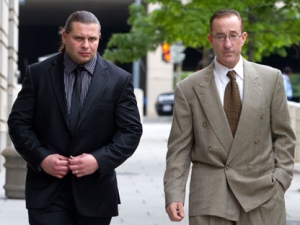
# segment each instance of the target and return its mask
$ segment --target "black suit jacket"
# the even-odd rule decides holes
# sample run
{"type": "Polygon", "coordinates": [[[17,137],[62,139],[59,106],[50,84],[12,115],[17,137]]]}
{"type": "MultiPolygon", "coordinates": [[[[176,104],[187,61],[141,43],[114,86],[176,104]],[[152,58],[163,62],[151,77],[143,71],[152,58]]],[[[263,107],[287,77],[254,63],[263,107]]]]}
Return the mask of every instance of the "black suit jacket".
{"type": "Polygon", "coordinates": [[[73,190],[75,202],[80,214],[88,216],[116,216],[118,212],[117,205],[120,203],[115,170],[120,165],[133,154],[139,143],[142,132],[142,128],[132,84],[132,76],[127,72],[98,56],[98,60],[89,90],[73,137],[69,125],[64,87],[64,77],[63,54],[61,53],[44,61],[28,66],[26,77],[8,119],[9,133],[16,149],[26,161],[28,165],[28,169],[26,181],[26,208],[44,208],[54,200],[62,185],[65,180],[53,177],[38,169],[41,162],[48,155],[56,153],[66,156],[75,156],[85,153],[90,153],[95,157],[101,170],[81,178],[72,177],[73,190]]]}

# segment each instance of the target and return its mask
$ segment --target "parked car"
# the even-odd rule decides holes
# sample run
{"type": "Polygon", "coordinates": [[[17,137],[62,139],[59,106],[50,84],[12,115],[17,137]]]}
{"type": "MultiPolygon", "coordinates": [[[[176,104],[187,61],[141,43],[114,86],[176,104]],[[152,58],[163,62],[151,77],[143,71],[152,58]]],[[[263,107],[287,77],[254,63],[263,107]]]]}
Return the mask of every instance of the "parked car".
{"type": "Polygon", "coordinates": [[[173,92],[169,92],[167,93],[163,93],[158,96],[155,106],[157,114],[160,116],[172,116],[173,114],[174,97],[174,93],[173,92]]]}

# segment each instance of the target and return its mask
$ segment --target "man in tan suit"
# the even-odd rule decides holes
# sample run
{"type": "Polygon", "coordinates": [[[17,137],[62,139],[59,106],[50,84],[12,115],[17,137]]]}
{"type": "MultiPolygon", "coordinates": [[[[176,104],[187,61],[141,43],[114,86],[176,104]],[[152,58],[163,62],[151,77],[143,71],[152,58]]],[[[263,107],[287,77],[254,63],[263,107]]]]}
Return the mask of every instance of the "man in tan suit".
{"type": "Polygon", "coordinates": [[[273,68],[249,62],[241,56],[241,49],[247,38],[239,13],[234,10],[219,10],[212,15],[210,22],[210,34],[206,37],[214,49],[215,59],[209,66],[195,73],[176,85],[173,121],[168,143],[167,161],[164,184],[167,213],[172,221],[181,221],[184,216],[184,205],[186,185],[190,169],[192,167],[189,200],[189,225],[282,225],[286,224],[284,193],[291,183],[294,160],[295,136],[291,128],[289,115],[281,72],[273,68]],[[242,109],[239,118],[236,132],[233,132],[223,109],[224,103],[225,88],[230,79],[226,75],[229,70],[235,71],[242,109]]]}

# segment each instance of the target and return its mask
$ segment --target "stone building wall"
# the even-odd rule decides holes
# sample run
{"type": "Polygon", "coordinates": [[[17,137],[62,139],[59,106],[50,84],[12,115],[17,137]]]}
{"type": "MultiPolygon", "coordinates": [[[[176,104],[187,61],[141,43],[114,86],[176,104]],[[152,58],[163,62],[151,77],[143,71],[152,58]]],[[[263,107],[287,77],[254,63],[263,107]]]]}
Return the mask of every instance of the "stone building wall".
{"type": "MultiPolygon", "coordinates": [[[[18,37],[19,9],[19,0],[0,0],[0,153],[4,149],[11,144],[8,137],[7,130],[7,122],[8,112],[10,111],[12,103],[16,96],[19,88],[17,84],[17,76],[18,70],[17,66],[18,56],[18,37]]],[[[0,171],[2,170],[4,161],[4,157],[0,156],[0,171]]]]}

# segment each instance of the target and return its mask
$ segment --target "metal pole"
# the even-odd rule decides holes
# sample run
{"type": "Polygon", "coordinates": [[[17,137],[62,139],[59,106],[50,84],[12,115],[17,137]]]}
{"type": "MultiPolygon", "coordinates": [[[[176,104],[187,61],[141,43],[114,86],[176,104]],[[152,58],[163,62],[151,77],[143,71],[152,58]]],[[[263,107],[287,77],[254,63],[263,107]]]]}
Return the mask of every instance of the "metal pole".
{"type": "MultiPolygon", "coordinates": [[[[140,69],[139,71],[140,65],[140,59],[136,60],[135,63],[134,61],[132,66],[133,80],[134,88],[139,88],[140,78],[140,69]]],[[[141,0],[135,0],[135,3],[139,5],[141,4],[141,0]]]]}
{"type": "Polygon", "coordinates": [[[139,88],[139,84],[140,82],[139,80],[140,76],[139,69],[140,65],[140,61],[139,59],[134,62],[133,63],[133,82],[134,88],[139,88]]]}
{"type": "Polygon", "coordinates": [[[181,82],[181,75],[182,69],[182,65],[183,64],[180,63],[176,64],[176,81],[175,86],[180,80],[181,82]]]}

